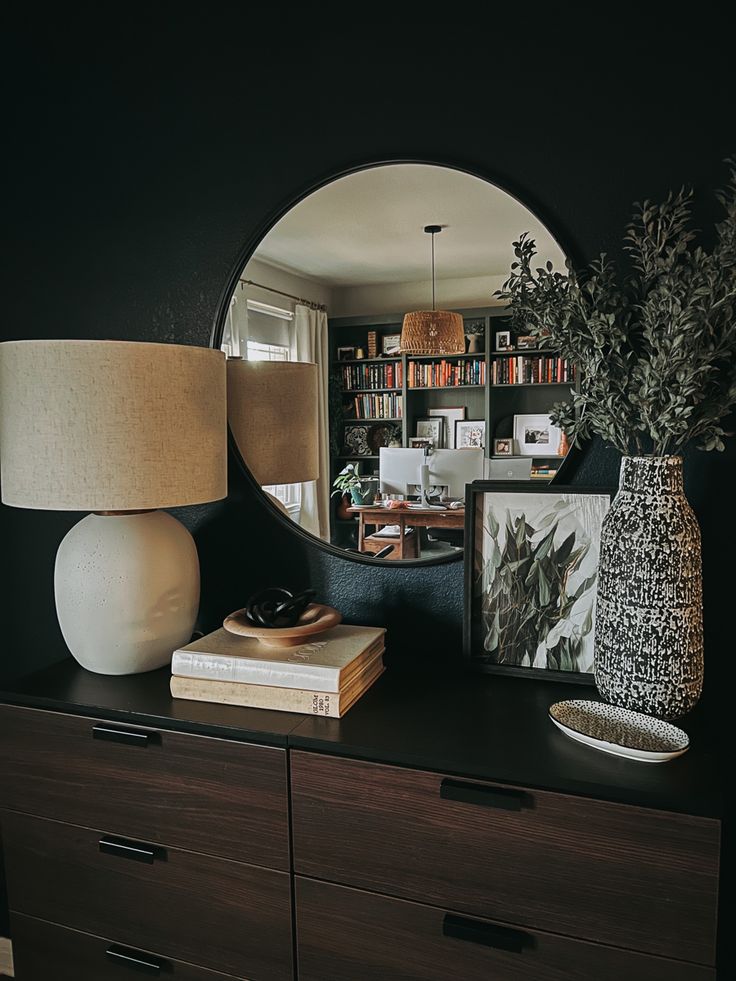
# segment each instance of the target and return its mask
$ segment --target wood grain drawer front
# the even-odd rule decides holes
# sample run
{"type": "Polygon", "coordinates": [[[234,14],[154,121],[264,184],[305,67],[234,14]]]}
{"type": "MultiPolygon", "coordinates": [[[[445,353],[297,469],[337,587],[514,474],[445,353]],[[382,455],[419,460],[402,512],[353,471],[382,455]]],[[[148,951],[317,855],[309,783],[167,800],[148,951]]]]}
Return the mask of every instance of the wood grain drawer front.
{"type": "Polygon", "coordinates": [[[291,763],[294,864],[297,873],[439,905],[532,928],[703,964],[714,964],[720,823],[716,821],[555,794],[460,781],[436,774],[294,751],[291,763]]]}
{"type": "Polygon", "coordinates": [[[0,711],[0,805],[72,823],[102,827],[111,832],[134,837],[145,837],[249,863],[285,870],[289,869],[286,750],[187,734],[133,727],[47,711],[1,706],[0,711]]]}
{"type": "Polygon", "coordinates": [[[11,910],[103,937],[133,948],[158,951],[163,956],[256,981],[285,981],[292,978],[291,898],[289,874],[184,851],[114,838],[102,832],[5,811],[0,815],[5,851],[9,904],[11,910]]]}
{"type": "Polygon", "coordinates": [[[127,948],[109,939],[104,939],[25,916],[16,914],[12,918],[13,946],[17,981],[123,981],[146,977],[166,979],[173,981],[233,981],[232,976],[208,970],[160,956],[156,952],[127,948]]]}
{"type": "Polygon", "coordinates": [[[300,981],[384,981],[390,979],[417,981],[570,981],[715,981],[714,969],[537,932],[522,931],[484,920],[472,919],[432,907],[296,877],[296,914],[300,981]]]}

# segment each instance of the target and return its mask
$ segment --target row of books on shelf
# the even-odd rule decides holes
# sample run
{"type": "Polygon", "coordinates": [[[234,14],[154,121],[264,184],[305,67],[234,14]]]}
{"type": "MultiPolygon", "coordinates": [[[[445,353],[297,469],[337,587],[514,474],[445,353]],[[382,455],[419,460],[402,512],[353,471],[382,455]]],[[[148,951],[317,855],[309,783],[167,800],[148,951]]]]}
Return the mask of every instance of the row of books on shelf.
{"type": "Polygon", "coordinates": [[[342,384],[344,389],[366,389],[401,388],[403,381],[403,368],[400,361],[384,364],[348,365],[342,366],[342,384]]]}
{"type": "Polygon", "coordinates": [[[486,366],[484,356],[457,362],[450,361],[443,359],[432,362],[410,362],[407,371],[407,383],[409,388],[438,387],[454,387],[466,385],[484,385],[486,377],[486,366]]]}
{"type": "Polygon", "coordinates": [[[401,395],[386,392],[381,394],[366,393],[354,396],[355,419],[396,419],[402,417],[402,406],[403,400],[401,395]]]}
{"type": "Polygon", "coordinates": [[[531,468],[530,475],[530,479],[544,479],[551,480],[557,473],[557,464],[551,465],[548,463],[543,463],[533,463],[531,468]]]}
{"type": "Polygon", "coordinates": [[[339,624],[299,648],[267,648],[255,639],[235,634],[221,628],[175,651],[172,660],[171,695],[176,698],[340,718],[344,715],[384,672],[385,629],[339,624]]]}
{"type": "Polygon", "coordinates": [[[492,364],[491,384],[573,383],[575,376],[574,368],[569,359],[554,356],[538,356],[520,355],[495,359],[492,364]]]}

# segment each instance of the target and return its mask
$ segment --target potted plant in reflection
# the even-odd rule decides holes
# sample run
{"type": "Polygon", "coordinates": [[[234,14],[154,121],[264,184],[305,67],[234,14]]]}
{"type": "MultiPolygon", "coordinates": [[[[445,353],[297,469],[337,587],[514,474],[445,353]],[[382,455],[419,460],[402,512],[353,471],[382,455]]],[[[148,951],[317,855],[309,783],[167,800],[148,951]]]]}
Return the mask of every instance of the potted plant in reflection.
{"type": "Polygon", "coordinates": [[[353,505],[368,505],[374,502],[379,481],[377,477],[361,475],[359,471],[360,463],[348,463],[337,476],[333,482],[333,496],[338,494],[342,495],[349,494],[353,505]]]}
{"type": "Polygon", "coordinates": [[[692,192],[671,193],[662,204],[639,204],[624,237],[629,267],[622,276],[604,254],[581,273],[555,271],[551,263],[535,269],[536,242],[524,233],[515,244],[510,277],[497,295],[508,303],[513,326],[570,359],[581,373],[579,391],[571,391],[570,400],[556,405],[550,417],[575,442],[597,435],[622,453],[619,492],[605,520],[601,543],[595,636],[595,682],[608,701],[665,718],[676,718],[692,708],[700,696],[703,678],[702,587],[700,529],[683,492],[682,452],[690,443],[705,451],[724,449],[725,421],[736,403],[736,165],[731,159],[727,187],[717,196],[725,215],[716,226],[710,249],[698,244],[691,223],[692,192]]]}

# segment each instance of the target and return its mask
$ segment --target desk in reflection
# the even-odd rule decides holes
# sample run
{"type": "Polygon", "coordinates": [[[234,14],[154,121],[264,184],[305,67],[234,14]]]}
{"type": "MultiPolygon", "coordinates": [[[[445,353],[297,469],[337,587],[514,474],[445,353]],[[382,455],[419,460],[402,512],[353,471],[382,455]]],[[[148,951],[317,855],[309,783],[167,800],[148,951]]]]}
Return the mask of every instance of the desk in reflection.
{"type": "Polygon", "coordinates": [[[450,529],[464,531],[465,508],[441,510],[426,508],[408,508],[390,509],[378,505],[374,507],[351,507],[347,510],[352,514],[357,514],[359,519],[358,544],[359,551],[377,553],[392,544],[394,550],[385,558],[394,559],[415,559],[421,557],[420,537],[417,529],[426,528],[450,529]],[[377,532],[389,526],[397,526],[397,535],[387,536],[366,532],[367,526],[375,527],[377,532]]]}

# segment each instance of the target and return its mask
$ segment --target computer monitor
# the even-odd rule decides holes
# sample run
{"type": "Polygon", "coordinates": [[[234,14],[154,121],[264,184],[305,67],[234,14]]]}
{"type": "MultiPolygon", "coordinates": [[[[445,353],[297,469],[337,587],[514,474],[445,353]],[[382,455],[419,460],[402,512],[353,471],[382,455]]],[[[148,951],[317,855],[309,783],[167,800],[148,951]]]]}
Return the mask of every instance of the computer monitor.
{"type": "Polygon", "coordinates": [[[405,496],[416,493],[416,488],[421,480],[421,473],[420,468],[425,462],[425,454],[422,448],[393,448],[381,447],[379,451],[379,476],[381,493],[390,495],[405,496]]]}
{"type": "Polygon", "coordinates": [[[484,450],[480,448],[464,448],[462,449],[436,449],[429,456],[429,483],[436,487],[447,488],[446,493],[449,498],[465,499],[465,485],[483,477],[484,450]]]}

